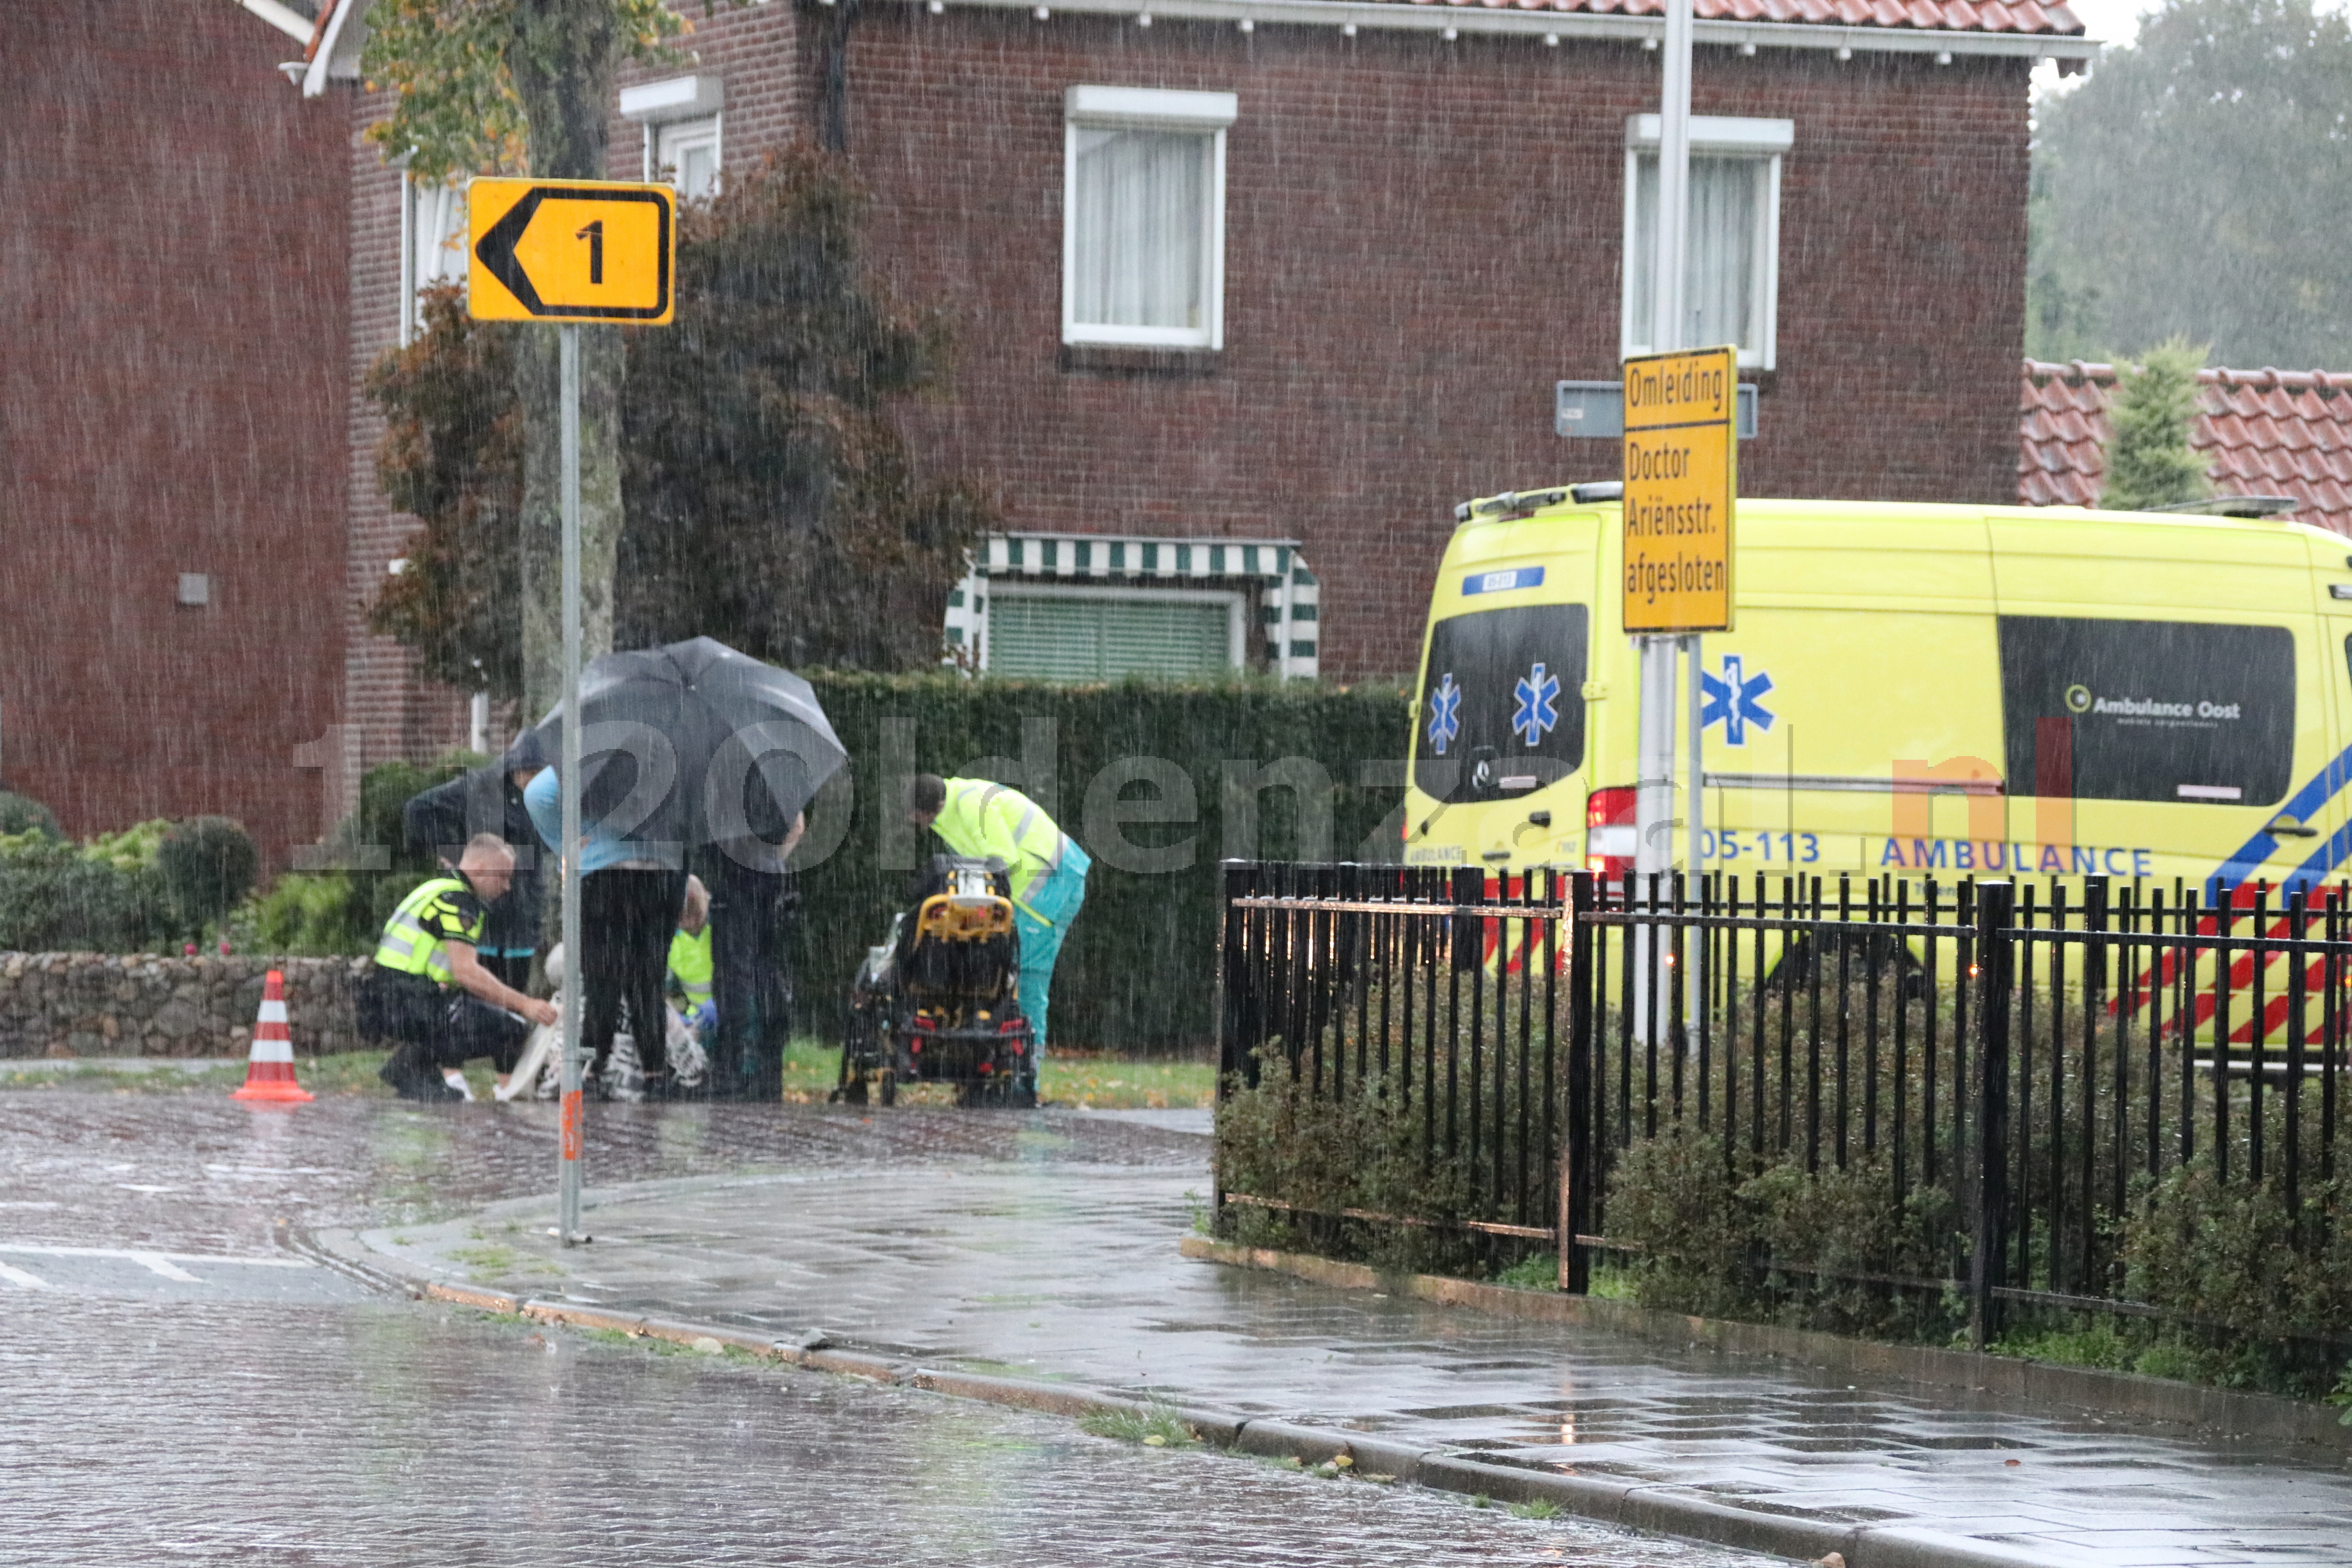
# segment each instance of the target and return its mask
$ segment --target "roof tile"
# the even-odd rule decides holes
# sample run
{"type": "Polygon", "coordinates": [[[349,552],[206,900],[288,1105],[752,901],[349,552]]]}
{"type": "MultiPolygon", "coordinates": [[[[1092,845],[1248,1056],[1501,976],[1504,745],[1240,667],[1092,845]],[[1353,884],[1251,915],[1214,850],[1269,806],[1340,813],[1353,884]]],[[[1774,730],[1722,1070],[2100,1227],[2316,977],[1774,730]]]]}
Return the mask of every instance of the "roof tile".
{"type": "MultiPolygon", "coordinates": [[[[2017,0],[1973,4],[1964,0],[1695,0],[1695,16],[1708,20],[1795,22],[1922,30],[2080,37],[2085,29],[2066,5],[2047,0],[2017,0]]],[[[1655,15],[1662,9],[1661,0],[1405,0],[1409,3],[1466,6],[1517,5],[1521,8],[1569,13],[1655,15]]]]}
{"type": "MultiPolygon", "coordinates": [[[[2191,446],[2209,459],[2209,477],[2222,492],[2284,494],[2299,500],[2298,519],[2352,536],[2352,373],[2265,369],[2255,371],[2210,369],[2200,373],[2191,446]]],[[[2105,443],[2111,430],[2106,412],[2118,373],[2113,365],[2024,361],[2020,400],[2019,495],[2029,505],[2094,505],[2103,486],[2105,443]]],[[[1995,26],[1998,14],[2030,12],[2032,5],[1987,4],[1971,8],[1979,25],[1995,26]]],[[[1956,22],[1967,0],[1950,0],[1945,14],[1956,22]]]]}

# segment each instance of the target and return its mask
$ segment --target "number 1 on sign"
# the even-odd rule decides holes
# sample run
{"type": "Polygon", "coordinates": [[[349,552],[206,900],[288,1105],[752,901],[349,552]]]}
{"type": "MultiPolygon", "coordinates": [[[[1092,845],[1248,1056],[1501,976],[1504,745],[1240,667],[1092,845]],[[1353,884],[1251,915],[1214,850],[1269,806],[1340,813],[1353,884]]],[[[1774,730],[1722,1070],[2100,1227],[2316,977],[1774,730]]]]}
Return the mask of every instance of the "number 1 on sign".
{"type": "Polygon", "coordinates": [[[601,219],[588,224],[574,236],[588,240],[590,250],[590,283],[600,286],[603,282],[604,226],[601,219]]]}

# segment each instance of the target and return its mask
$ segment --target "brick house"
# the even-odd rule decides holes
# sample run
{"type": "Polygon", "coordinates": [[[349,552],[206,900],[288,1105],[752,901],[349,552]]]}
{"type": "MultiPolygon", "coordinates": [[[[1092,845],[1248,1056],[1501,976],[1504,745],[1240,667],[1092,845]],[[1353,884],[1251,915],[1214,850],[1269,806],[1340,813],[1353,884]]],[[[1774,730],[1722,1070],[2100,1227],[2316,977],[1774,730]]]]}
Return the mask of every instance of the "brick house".
{"type": "MultiPolygon", "coordinates": [[[[615,104],[614,176],[667,171],[690,196],[793,136],[844,149],[872,193],[869,255],[906,298],[947,308],[960,323],[951,393],[904,415],[919,458],[992,485],[1007,518],[947,610],[946,635],[992,671],[1065,677],[1245,667],[1349,679],[1409,668],[1431,576],[1460,498],[1558,479],[1612,477],[1612,445],[1561,439],[1552,425],[1556,381],[1608,378],[1641,339],[1640,258],[1654,187],[1659,18],[1649,0],[1463,5],[1389,0],[775,0],[694,8],[689,64],[626,78],[615,104]]],[[[2063,5],[1942,0],[1699,0],[1692,286],[1699,337],[1735,341],[1760,394],[1761,432],[1741,453],[1748,493],[2003,500],[2015,493],[2018,435],[2009,413],[2021,350],[2030,69],[2042,58],[2074,69],[2096,50],[2063,5]]],[[[467,739],[465,695],[418,682],[404,650],[365,632],[365,610],[414,524],[388,510],[373,477],[381,422],[355,388],[369,364],[414,328],[414,289],[461,268],[457,195],[411,182],[361,137],[386,106],[356,80],[369,0],[326,0],[288,75],[340,121],[346,195],[341,389],[320,405],[340,420],[343,635],[338,759],[343,798],[363,765],[467,739]]]]}
{"type": "Polygon", "coordinates": [[[328,825],[319,768],[345,700],[348,340],[349,114],[289,93],[277,65],[299,47],[234,5],[178,0],[15,0],[0,8],[0,52],[11,84],[0,117],[0,301],[8,321],[7,374],[0,378],[0,784],[46,801],[77,836],[153,816],[219,813],[245,821],[275,867],[328,825]]]}

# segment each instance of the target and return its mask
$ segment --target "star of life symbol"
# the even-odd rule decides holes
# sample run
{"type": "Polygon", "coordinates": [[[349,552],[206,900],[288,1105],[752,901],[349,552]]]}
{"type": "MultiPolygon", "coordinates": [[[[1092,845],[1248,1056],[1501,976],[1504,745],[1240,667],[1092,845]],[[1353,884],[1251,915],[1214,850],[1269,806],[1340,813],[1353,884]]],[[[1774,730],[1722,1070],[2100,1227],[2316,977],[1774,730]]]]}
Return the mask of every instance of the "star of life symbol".
{"type": "Polygon", "coordinates": [[[1734,747],[1745,744],[1747,725],[1753,724],[1760,731],[1769,731],[1777,717],[1761,704],[1760,699],[1775,686],[1769,675],[1760,669],[1750,676],[1745,672],[1742,656],[1726,654],[1722,658],[1723,678],[1701,671],[1702,692],[1701,730],[1719,722],[1724,725],[1726,743],[1734,747]]]}
{"type": "Polygon", "coordinates": [[[1561,689],[1559,679],[1548,673],[1545,662],[1535,662],[1528,676],[1517,681],[1514,690],[1517,705],[1511,725],[1529,748],[1538,745],[1543,735],[1559,723],[1557,702],[1561,689]]]}
{"type": "Polygon", "coordinates": [[[1427,734],[1433,754],[1443,757],[1460,731],[1459,710],[1463,693],[1449,672],[1444,674],[1440,684],[1431,694],[1427,734]]]}

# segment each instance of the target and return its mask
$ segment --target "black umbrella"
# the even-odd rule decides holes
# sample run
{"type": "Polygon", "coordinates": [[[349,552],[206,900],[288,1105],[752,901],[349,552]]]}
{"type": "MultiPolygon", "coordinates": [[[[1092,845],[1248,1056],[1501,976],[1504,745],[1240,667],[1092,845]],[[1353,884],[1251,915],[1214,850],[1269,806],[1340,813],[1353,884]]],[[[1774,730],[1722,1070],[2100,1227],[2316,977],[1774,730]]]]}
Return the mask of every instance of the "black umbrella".
{"type": "MultiPolygon", "coordinates": [[[[820,788],[846,762],[845,752],[807,681],[704,637],[658,648],[614,653],[591,661],[581,679],[583,822],[609,834],[640,843],[716,844],[764,858],[761,845],[777,843],[820,788]]],[[[565,712],[560,701],[534,731],[548,757],[560,758],[565,712]]]]}

